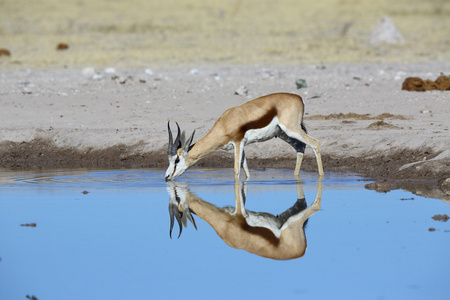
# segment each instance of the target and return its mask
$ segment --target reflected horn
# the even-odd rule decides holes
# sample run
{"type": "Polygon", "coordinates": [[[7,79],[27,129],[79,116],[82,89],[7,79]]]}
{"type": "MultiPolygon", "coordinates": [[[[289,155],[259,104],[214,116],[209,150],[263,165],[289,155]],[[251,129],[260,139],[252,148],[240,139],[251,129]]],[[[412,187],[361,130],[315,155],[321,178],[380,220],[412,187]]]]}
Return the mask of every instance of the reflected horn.
{"type": "Polygon", "coordinates": [[[181,235],[182,231],[182,224],[180,212],[178,211],[178,207],[177,203],[169,203],[170,224],[170,228],[169,235],[171,239],[172,237],[172,233],[174,225],[175,217],[177,221],[177,222],[179,226],[179,232],[178,239],[181,235]]]}

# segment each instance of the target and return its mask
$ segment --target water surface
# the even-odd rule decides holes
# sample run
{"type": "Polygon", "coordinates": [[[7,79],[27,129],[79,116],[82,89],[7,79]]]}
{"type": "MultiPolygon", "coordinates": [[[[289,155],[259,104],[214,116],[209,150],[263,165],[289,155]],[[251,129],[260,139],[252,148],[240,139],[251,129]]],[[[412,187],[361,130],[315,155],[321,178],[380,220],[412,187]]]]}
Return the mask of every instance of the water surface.
{"type": "MultiPolygon", "coordinates": [[[[252,171],[252,179],[245,184],[245,209],[254,212],[265,212],[275,216],[294,206],[302,190],[308,208],[314,209],[305,225],[294,230],[304,231],[307,245],[304,255],[296,259],[276,260],[230,247],[205,220],[193,214],[197,229],[189,221],[180,236],[176,220],[171,239],[169,235],[170,220],[169,201],[174,187],[163,181],[164,170],[73,170],[44,172],[0,171],[0,299],[21,299],[33,295],[39,299],[129,299],[168,298],[201,299],[213,297],[217,299],[269,298],[284,299],[448,299],[450,290],[449,283],[450,223],[431,219],[435,214],[450,214],[450,206],[441,200],[424,198],[399,190],[383,194],[363,188],[367,182],[351,174],[329,174],[319,183],[316,174],[301,173],[301,184],[291,176],[291,170],[252,171]],[[321,199],[316,199],[321,184],[321,199]]],[[[235,187],[232,171],[195,169],[184,174],[176,184],[183,187],[176,197],[183,198],[186,193],[218,208],[235,206],[236,197],[244,186],[235,187]]]]}

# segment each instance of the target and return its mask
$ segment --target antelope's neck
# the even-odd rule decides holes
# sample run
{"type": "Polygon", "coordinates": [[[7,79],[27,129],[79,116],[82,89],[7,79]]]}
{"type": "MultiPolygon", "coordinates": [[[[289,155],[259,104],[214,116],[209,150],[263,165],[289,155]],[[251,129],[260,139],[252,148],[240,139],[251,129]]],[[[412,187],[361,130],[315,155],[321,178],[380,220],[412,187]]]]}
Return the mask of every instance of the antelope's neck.
{"type": "Polygon", "coordinates": [[[213,136],[209,133],[201,139],[197,141],[190,151],[188,153],[186,160],[188,165],[191,166],[204,157],[219,148],[224,146],[224,142],[222,141],[222,137],[213,136]]]}

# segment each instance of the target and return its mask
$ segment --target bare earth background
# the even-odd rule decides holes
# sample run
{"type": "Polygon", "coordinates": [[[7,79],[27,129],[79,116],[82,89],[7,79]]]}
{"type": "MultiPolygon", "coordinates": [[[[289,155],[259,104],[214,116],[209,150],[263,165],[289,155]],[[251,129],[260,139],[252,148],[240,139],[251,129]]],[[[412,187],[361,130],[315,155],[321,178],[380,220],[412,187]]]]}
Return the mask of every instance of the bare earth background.
{"type": "MultiPolygon", "coordinates": [[[[367,187],[383,191],[401,187],[428,196],[448,199],[450,176],[450,91],[409,92],[400,90],[403,80],[411,75],[434,80],[442,73],[450,75],[450,2],[445,0],[420,1],[416,0],[381,1],[345,0],[302,1],[198,1],[190,0],[168,1],[66,1],[48,0],[34,1],[0,0],[0,47],[9,51],[11,56],[0,56],[0,167],[13,168],[102,167],[166,167],[167,120],[177,121],[189,133],[196,128],[198,138],[205,134],[224,110],[265,94],[276,92],[293,92],[302,96],[306,105],[306,124],[311,135],[320,139],[325,171],[354,171],[378,181],[367,187]],[[405,39],[404,43],[372,45],[368,43],[372,29],[383,16],[389,16],[405,39]],[[306,79],[308,87],[297,90],[295,80],[306,79]],[[236,95],[234,91],[244,85],[248,94],[236,95]],[[59,43],[68,44],[68,50],[56,50],[59,43]]],[[[294,150],[279,140],[248,146],[249,168],[293,167],[295,160],[294,150]]],[[[200,162],[201,166],[232,167],[232,153],[219,152],[200,162]]],[[[312,152],[308,149],[303,170],[317,170],[312,152]]]]}

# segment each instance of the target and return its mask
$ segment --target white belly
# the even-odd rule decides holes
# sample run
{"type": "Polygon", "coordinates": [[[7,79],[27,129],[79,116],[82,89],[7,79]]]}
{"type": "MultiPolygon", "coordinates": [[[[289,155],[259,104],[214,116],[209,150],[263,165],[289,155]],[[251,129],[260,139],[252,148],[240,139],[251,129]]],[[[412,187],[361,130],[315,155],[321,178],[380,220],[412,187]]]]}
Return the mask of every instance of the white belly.
{"type": "Polygon", "coordinates": [[[266,141],[275,137],[278,133],[280,129],[278,128],[279,121],[277,117],[275,117],[270,124],[265,127],[262,128],[249,130],[245,133],[244,138],[244,143],[245,145],[257,142],[261,142],[266,141]]]}
{"type": "MultiPolygon", "coordinates": [[[[257,129],[248,130],[245,134],[243,140],[244,145],[246,145],[257,142],[261,142],[269,140],[273,138],[279,134],[280,128],[278,127],[279,121],[277,117],[275,117],[270,124],[265,127],[257,129]]],[[[230,142],[219,149],[226,150],[231,150],[235,148],[234,142],[230,142]]]]}

